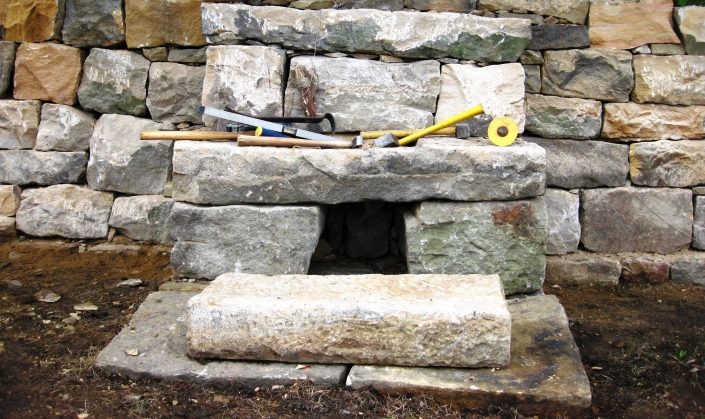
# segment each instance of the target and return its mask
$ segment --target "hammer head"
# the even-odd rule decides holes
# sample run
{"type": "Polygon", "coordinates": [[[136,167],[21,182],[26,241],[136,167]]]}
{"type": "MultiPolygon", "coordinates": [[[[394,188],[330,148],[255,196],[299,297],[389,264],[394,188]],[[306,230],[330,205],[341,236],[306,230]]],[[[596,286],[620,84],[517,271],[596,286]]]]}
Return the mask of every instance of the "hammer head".
{"type": "Polygon", "coordinates": [[[375,147],[380,148],[391,147],[397,145],[398,145],[398,140],[394,135],[390,134],[386,134],[376,139],[374,143],[375,147]]]}
{"type": "Polygon", "coordinates": [[[364,140],[362,136],[357,136],[353,138],[351,148],[360,148],[363,146],[364,142],[364,140]]]}

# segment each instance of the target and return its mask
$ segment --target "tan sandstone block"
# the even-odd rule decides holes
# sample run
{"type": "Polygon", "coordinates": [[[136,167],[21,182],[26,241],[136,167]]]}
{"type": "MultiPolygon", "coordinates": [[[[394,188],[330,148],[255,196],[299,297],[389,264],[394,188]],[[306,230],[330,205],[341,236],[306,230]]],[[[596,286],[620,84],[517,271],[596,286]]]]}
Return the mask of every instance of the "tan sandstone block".
{"type": "Polygon", "coordinates": [[[678,106],[624,103],[606,103],[604,110],[604,125],[601,137],[611,139],[629,138],[642,139],[696,139],[705,137],[705,106],[678,106]]]}
{"type": "Polygon", "coordinates": [[[37,99],[67,105],[72,105],[76,102],[77,92],[81,74],[82,57],[80,49],[52,43],[21,44],[17,51],[15,66],[14,87],[14,98],[19,99],[37,99]]]}
{"type": "Polygon", "coordinates": [[[0,185],[0,216],[14,216],[19,205],[20,199],[20,190],[18,186],[14,185],[0,185]]]}
{"type": "Polygon", "coordinates": [[[126,28],[126,38],[128,48],[142,48],[173,44],[173,45],[200,46],[206,44],[201,27],[201,0],[125,0],[126,28]]]}
{"type": "Polygon", "coordinates": [[[589,32],[591,47],[629,49],[652,43],[676,44],[681,43],[672,26],[673,4],[672,0],[660,0],[647,2],[614,4],[606,3],[592,3],[589,16],[590,26],[589,32]]]}
{"type": "Polygon", "coordinates": [[[6,12],[4,17],[5,35],[5,40],[17,42],[40,42],[50,40],[60,39],[60,32],[62,27],[64,11],[64,0],[7,0],[6,12]]]}

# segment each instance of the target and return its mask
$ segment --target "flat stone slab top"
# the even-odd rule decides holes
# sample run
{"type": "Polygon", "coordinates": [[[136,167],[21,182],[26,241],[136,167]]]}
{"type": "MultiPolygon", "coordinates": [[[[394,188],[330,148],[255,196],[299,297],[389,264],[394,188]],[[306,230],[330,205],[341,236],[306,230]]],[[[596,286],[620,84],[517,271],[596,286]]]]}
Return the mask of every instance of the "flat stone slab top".
{"type": "Polygon", "coordinates": [[[219,384],[236,384],[246,387],[250,387],[292,384],[300,380],[310,380],[318,385],[330,387],[341,385],[344,381],[348,367],[344,365],[313,365],[299,366],[295,364],[250,362],[217,361],[199,362],[186,356],[187,300],[197,294],[188,292],[160,291],[149,295],[134,315],[129,323],[98,355],[95,366],[99,369],[108,373],[124,375],[132,379],[151,378],[166,380],[186,380],[219,384]]]}
{"type": "Polygon", "coordinates": [[[219,277],[202,292],[189,301],[188,352],[192,357],[268,361],[425,366],[498,367],[509,363],[511,323],[499,275],[364,275],[334,276],[226,274],[219,277]]]}
{"type": "Polygon", "coordinates": [[[451,402],[459,407],[478,408],[494,405],[510,404],[524,414],[539,414],[548,416],[552,412],[571,415],[583,415],[591,403],[590,384],[581,361],[580,355],[569,328],[565,312],[555,296],[535,296],[510,300],[508,305],[512,318],[512,340],[511,363],[503,369],[476,369],[420,368],[373,366],[353,366],[347,380],[348,386],[357,389],[370,387],[384,393],[428,394],[451,402]]]}
{"type": "Polygon", "coordinates": [[[463,140],[441,137],[421,139],[415,147],[380,148],[366,150],[344,149],[329,150],[311,149],[290,149],[266,147],[239,147],[233,143],[208,143],[189,141],[177,141],[174,147],[173,170],[173,196],[175,200],[205,205],[313,203],[331,204],[377,200],[388,202],[411,202],[432,199],[444,199],[458,201],[482,201],[513,200],[542,195],[545,188],[546,155],[544,149],[532,143],[518,141],[510,147],[497,147],[484,140],[463,140]]]}

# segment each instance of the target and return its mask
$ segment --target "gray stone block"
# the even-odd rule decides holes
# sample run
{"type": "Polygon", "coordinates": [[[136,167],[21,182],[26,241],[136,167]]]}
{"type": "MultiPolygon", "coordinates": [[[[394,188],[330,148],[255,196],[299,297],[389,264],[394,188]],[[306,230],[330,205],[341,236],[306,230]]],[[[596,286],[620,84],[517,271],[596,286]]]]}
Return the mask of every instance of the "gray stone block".
{"type": "Polygon", "coordinates": [[[622,267],[619,260],[615,257],[613,257],[586,252],[580,252],[559,256],[548,256],[546,262],[546,283],[551,284],[592,284],[615,285],[619,283],[622,267]]]}
{"type": "Polygon", "coordinates": [[[574,98],[566,98],[533,94],[526,94],[526,131],[545,138],[568,139],[593,139],[599,137],[602,126],[602,105],[600,101],[574,98]]]}
{"type": "Polygon", "coordinates": [[[524,69],[525,75],[525,91],[528,93],[540,93],[541,87],[541,69],[539,65],[521,65],[524,69]]]}
{"type": "Polygon", "coordinates": [[[579,195],[558,189],[547,189],[544,195],[544,201],[546,205],[547,232],[546,239],[546,244],[547,254],[552,255],[569,253],[577,251],[580,239],[579,204],[579,195]]]}
{"type": "Polygon", "coordinates": [[[159,243],[170,244],[170,226],[169,222],[174,201],[160,195],[141,195],[143,196],[119,197],[115,199],[109,221],[109,225],[131,239],[159,243]]]}
{"type": "Polygon", "coordinates": [[[57,104],[45,103],[42,108],[41,121],[39,125],[35,148],[36,150],[45,151],[87,151],[90,145],[90,141],[95,123],[95,118],[91,115],[78,109],[69,106],[57,104]]]}
{"type": "Polygon", "coordinates": [[[478,7],[481,10],[497,11],[506,10],[514,10],[518,9],[534,13],[534,14],[557,17],[573,23],[581,24],[585,22],[590,5],[590,0],[479,0],[478,7]]]}
{"type": "Polygon", "coordinates": [[[90,1],[74,0],[66,0],[65,16],[62,33],[64,43],[79,47],[88,47],[97,46],[106,47],[115,46],[125,40],[125,30],[123,20],[123,0],[94,0],[90,1]]]}
{"type": "Polygon", "coordinates": [[[30,149],[34,147],[40,121],[40,116],[41,102],[36,100],[0,100],[0,149],[30,149]]]}
{"type": "Polygon", "coordinates": [[[23,185],[35,184],[42,185],[49,185],[75,183],[83,183],[86,173],[87,156],[85,152],[42,152],[31,150],[0,150],[0,183],[23,185]]]}
{"type": "Polygon", "coordinates": [[[694,215],[693,238],[693,247],[705,250],[705,196],[695,196],[695,211],[694,215]]]}
{"type": "Polygon", "coordinates": [[[188,64],[205,64],[207,60],[206,55],[207,47],[196,49],[177,49],[173,48],[169,50],[168,55],[168,61],[173,62],[188,64]]]}
{"type": "Polygon", "coordinates": [[[590,46],[590,42],[588,34],[588,28],[583,25],[562,25],[549,24],[545,25],[538,25],[532,26],[532,38],[531,42],[526,49],[535,50],[558,50],[565,49],[586,48],[590,46]]]}
{"type": "Polygon", "coordinates": [[[0,99],[12,95],[7,93],[10,86],[11,86],[12,76],[14,65],[16,49],[16,44],[12,42],[0,41],[0,99]]]}
{"type": "Polygon", "coordinates": [[[201,96],[205,74],[205,68],[172,63],[163,63],[152,63],[149,72],[149,89],[146,103],[153,120],[172,123],[190,122],[196,124],[202,124],[202,117],[196,110],[201,104],[201,96]]]}
{"type": "MultiPolygon", "coordinates": [[[[477,4],[477,0],[404,0],[403,6],[407,8],[424,11],[455,12],[469,12],[475,9],[477,4]]],[[[378,1],[378,3],[391,3],[388,1],[378,1]]],[[[353,3],[358,3],[358,1],[354,1],[353,3]]]]}
{"type": "Polygon", "coordinates": [[[672,281],[683,283],[689,283],[701,285],[705,285],[705,253],[701,252],[689,252],[685,255],[679,255],[671,261],[671,268],[670,275],[672,281]]]}
{"type": "Polygon", "coordinates": [[[705,8],[697,6],[690,6],[675,8],[674,19],[682,36],[685,49],[689,55],[705,55],[705,28],[703,28],[702,22],[705,21],[705,8]]]}
{"type": "Polygon", "coordinates": [[[663,140],[653,142],[635,143],[630,146],[630,176],[633,183],[639,185],[677,187],[685,187],[694,186],[705,183],[705,143],[700,140],[692,140],[672,141],[663,140]]]}

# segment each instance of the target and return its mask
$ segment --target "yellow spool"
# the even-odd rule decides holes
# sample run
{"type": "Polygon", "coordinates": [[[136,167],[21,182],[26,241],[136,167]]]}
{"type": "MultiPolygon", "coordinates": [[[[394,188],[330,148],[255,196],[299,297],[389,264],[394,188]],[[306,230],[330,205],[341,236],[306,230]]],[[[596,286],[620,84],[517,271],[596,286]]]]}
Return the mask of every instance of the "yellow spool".
{"type": "Polygon", "coordinates": [[[518,127],[515,121],[509,117],[504,116],[495,118],[494,118],[490,124],[488,130],[488,139],[494,144],[498,146],[508,146],[514,143],[518,135],[518,127]]]}

